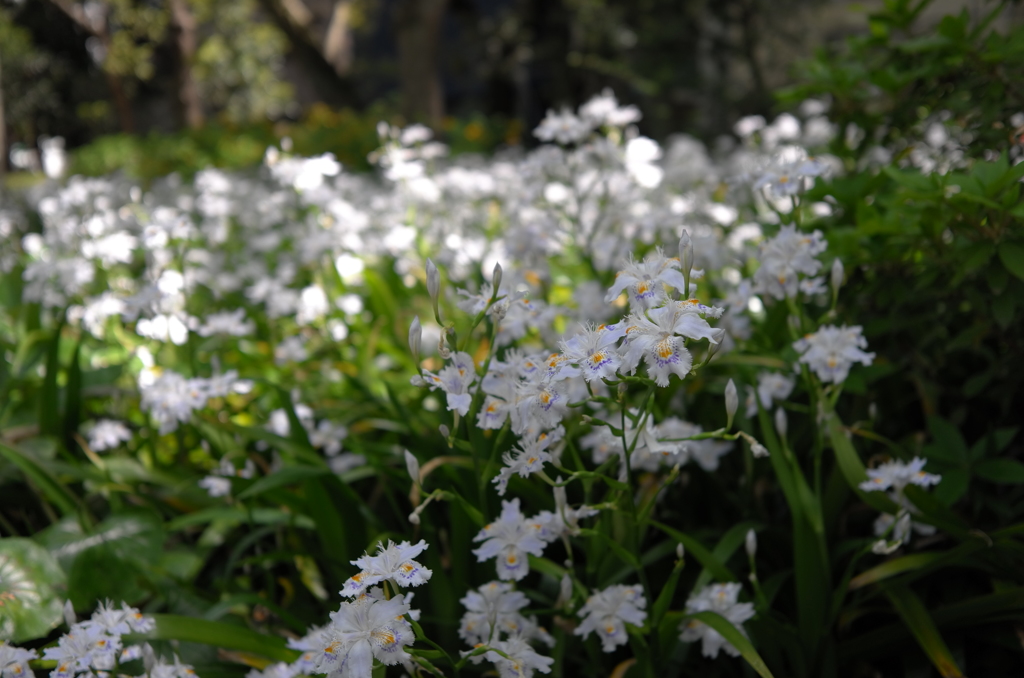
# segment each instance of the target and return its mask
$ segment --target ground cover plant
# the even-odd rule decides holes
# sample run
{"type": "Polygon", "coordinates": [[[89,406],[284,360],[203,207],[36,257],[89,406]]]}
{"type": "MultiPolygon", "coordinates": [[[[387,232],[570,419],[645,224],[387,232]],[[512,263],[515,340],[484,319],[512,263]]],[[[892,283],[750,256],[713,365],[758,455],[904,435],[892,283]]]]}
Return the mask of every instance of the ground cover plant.
{"type": "Polygon", "coordinates": [[[1021,663],[1023,467],[1015,412],[1019,379],[999,368],[1020,360],[1019,292],[1024,281],[1021,193],[1024,103],[1011,91],[942,109],[929,83],[953,81],[963,61],[1021,63],[1021,31],[1004,36],[954,16],[930,42],[900,37],[921,5],[894,2],[874,19],[882,29],[850,57],[825,58],[792,114],[739,120],[734,138],[711,149],[684,135],[660,145],[635,131],[641,112],[605,92],[573,109],[551,111],[534,133],[543,144],[534,151],[452,159],[426,128],[379,126],[374,175],[348,172],[331,156],[302,157],[274,147],[252,171],[204,170],[189,181],[173,175],[144,186],[117,176],[42,184],[3,203],[0,406],[0,668],[5,678],[28,674],[264,677],[405,675],[826,676],[1011,674],[1021,663]],[[858,114],[857,97],[901,95],[923,102],[909,123],[901,106],[858,114]],[[914,50],[936,50],[931,71],[898,77],[914,50]],[[828,100],[812,89],[831,79],[850,83],[828,100]]]}

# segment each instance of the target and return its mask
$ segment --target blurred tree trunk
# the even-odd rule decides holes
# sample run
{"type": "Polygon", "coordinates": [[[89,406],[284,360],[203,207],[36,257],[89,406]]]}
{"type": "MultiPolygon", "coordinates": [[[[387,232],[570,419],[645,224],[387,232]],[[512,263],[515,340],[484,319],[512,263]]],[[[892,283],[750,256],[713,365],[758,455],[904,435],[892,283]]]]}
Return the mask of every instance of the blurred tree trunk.
{"type": "Polygon", "coordinates": [[[193,76],[192,68],[197,47],[196,20],[189,7],[187,0],[169,0],[170,18],[172,32],[177,49],[177,56],[179,61],[176,76],[182,121],[190,129],[201,128],[205,120],[197,84],[193,76]]]}
{"type": "MultiPolygon", "coordinates": [[[[105,3],[99,2],[91,6],[88,13],[83,5],[71,0],[50,0],[50,2],[62,11],[81,28],[99,41],[105,54],[109,52],[111,41],[107,19],[109,8],[105,3]]],[[[131,102],[127,96],[122,77],[103,68],[118,117],[121,130],[126,133],[133,133],[135,128],[131,102]]]]}
{"type": "Polygon", "coordinates": [[[393,19],[398,50],[399,74],[403,113],[409,121],[425,122],[436,130],[440,128],[444,114],[444,98],[439,69],[439,48],[441,24],[448,0],[399,0],[394,10],[393,19]]]}
{"type": "Polygon", "coordinates": [[[351,71],[354,55],[354,43],[350,26],[352,6],[352,0],[336,0],[323,42],[323,53],[325,58],[340,76],[347,77],[351,71]]]}

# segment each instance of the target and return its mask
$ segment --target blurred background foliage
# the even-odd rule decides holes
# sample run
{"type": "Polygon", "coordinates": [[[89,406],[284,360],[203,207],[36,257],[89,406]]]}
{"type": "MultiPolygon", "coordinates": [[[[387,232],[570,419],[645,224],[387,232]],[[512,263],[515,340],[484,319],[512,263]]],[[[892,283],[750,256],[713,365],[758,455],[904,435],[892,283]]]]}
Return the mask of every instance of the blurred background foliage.
{"type": "MultiPolygon", "coordinates": [[[[205,161],[230,167],[255,161],[254,143],[285,136],[318,138],[350,166],[363,167],[366,145],[351,141],[382,117],[396,123],[427,122],[457,150],[489,150],[507,143],[533,143],[529,134],[548,109],[581,101],[608,86],[645,112],[639,131],[657,139],[683,131],[708,140],[729,130],[732,121],[746,114],[767,114],[775,107],[774,90],[806,80],[808,73],[793,68],[820,48],[837,55],[846,36],[877,36],[879,25],[864,18],[887,3],[810,0],[565,0],[113,0],[1,0],[0,9],[0,80],[3,90],[4,165],[11,149],[36,149],[40,135],[63,137],[71,150],[90,145],[74,170],[91,173],[118,168],[151,176],[170,167],[192,173],[205,161]],[[152,164],[138,161],[139,156],[160,158],[152,164]],[[117,134],[140,135],[128,141],[117,134]]],[[[990,3],[962,0],[925,2],[912,30],[918,37],[961,8],[978,22],[990,3]]],[[[842,115],[881,115],[881,109],[856,108],[869,93],[845,87],[858,73],[837,68],[830,75],[847,80],[818,81],[822,91],[836,90],[842,115]]],[[[1005,4],[990,22],[1001,30],[1020,23],[1024,10],[1015,2],[1005,4]]],[[[969,64],[979,82],[1010,77],[998,64],[969,64]]],[[[904,50],[904,60],[920,55],[923,44],[904,50]]],[[[35,169],[31,153],[20,154],[20,164],[35,169]]],[[[959,101],[969,104],[975,92],[961,91],[959,101]]]]}

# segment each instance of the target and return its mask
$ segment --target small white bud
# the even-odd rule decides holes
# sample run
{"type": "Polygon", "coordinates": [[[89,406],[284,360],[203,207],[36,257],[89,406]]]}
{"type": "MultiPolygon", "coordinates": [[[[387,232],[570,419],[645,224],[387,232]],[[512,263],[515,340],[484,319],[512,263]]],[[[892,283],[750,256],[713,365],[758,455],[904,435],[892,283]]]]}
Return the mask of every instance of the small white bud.
{"type": "Polygon", "coordinates": [[[711,333],[707,355],[705,359],[705,363],[709,362],[718,352],[722,346],[722,342],[726,336],[726,332],[724,328],[714,328],[711,333]]]}
{"type": "Polygon", "coordinates": [[[872,545],[872,553],[879,555],[889,555],[896,551],[902,544],[902,540],[895,540],[891,542],[888,542],[884,539],[880,539],[872,545]]]}
{"type": "Polygon", "coordinates": [[[571,603],[573,590],[572,581],[567,572],[561,579],[559,595],[554,606],[557,608],[567,607],[571,603]]]}
{"type": "Polygon", "coordinates": [[[683,229],[679,242],[679,255],[682,272],[684,277],[686,292],[688,298],[690,291],[690,287],[689,283],[693,265],[693,249],[692,240],[687,230],[683,229]]]}
{"type": "Polygon", "coordinates": [[[841,260],[837,257],[832,263],[830,280],[833,290],[833,295],[837,293],[843,282],[844,278],[844,267],[841,260]]]}
{"type": "Polygon", "coordinates": [[[767,448],[754,439],[751,443],[751,452],[755,458],[760,458],[769,456],[769,452],[767,448]]]}
{"type": "Polygon", "coordinates": [[[408,517],[409,522],[414,525],[419,525],[421,521],[418,511],[413,511],[408,517]]]}
{"type": "Polygon", "coordinates": [[[447,439],[450,434],[450,430],[448,426],[442,423],[439,427],[439,431],[443,437],[447,439]]]}
{"type": "Polygon", "coordinates": [[[147,643],[145,643],[142,648],[143,663],[146,674],[150,674],[157,663],[157,659],[154,649],[147,643]]]}
{"type": "Polygon", "coordinates": [[[675,551],[677,558],[677,560],[682,561],[685,555],[685,549],[683,543],[678,543],[676,547],[675,551]]]}
{"type": "Polygon", "coordinates": [[[778,407],[775,412],[774,417],[775,428],[781,438],[786,438],[788,427],[788,420],[786,412],[782,407],[778,407]]]}
{"type": "Polygon", "coordinates": [[[749,558],[752,559],[755,557],[757,549],[757,538],[754,529],[749,529],[746,535],[745,542],[745,547],[749,558]]]}
{"type": "Polygon", "coordinates": [[[738,394],[734,381],[730,379],[726,386],[724,394],[727,417],[727,429],[731,428],[733,420],[739,405],[738,394]]]}
{"type": "Polygon", "coordinates": [[[444,359],[450,358],[451,352],[447,345],[446,339],[450,328],[443,328],[440,334],[438,344],[438,354],[444,359]]]}
{"type": "Polygon", "coordinates": [[[869,418],[873,421],[877,418],[878,414],[878,410],[876,402],[871,402],[868,407],[868,414],[869,418]]]}
{"type": "Polygon", "coordinates": [[[406,450],[404,452],[404,457],[407,470],[413,482],[413,483],[419,484],[420,466],[418,460],[410,451],[406,450]]]}
{"type": "Polygon", "coordinates": [[[496,297],[502,281],[503,271],[500,263],[495,263],[493,271],[491,284],[493,289],[493,296],[496,297]]]}
{"type": "Polygon", "coordinates": [[[76,623],[77,619],[71,600],[67,600],[63,607],[63,615],[65,623],[70,627],[76,623]]]}
{"type": "Polygon", "coordinates": [[[428,292],[432,300],[436,301],[440,291],[440,277],[439,272],[435,264],[428,258],[426,262],[426,281],[428,292]]]}
{"type": "Polygon", "coordinates": [[[420,320],[417,314],[414,318],[410,326],[409,333],[409,346],[414,358],[418,361],[421,349],[422,335],[422,328],[420,320]]]}

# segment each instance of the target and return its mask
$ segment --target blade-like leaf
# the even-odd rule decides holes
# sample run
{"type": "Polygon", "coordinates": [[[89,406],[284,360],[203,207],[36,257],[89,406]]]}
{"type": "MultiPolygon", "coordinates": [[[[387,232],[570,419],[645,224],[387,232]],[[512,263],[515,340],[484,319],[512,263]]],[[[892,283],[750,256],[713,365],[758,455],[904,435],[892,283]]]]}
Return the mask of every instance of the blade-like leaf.
{"type": "Polygon", "coordinates": [[[24,473],[52,503],[56,505],[62,514],[67,515],[77,514],[77,498],[66,488],[48,471],[27,455],[13,447],[0,443],[0,456],[5,458],[24,473]]]}
{"type": "Polygon", "coordinates": [[[710,611],[704,611],[686,615],[684,619],[695,619],[711,627],[736,648],[756,673],[764,678],[774,678],[772,674],[765,663],[746,636],[731,622],[717,613],[710,611]]]}
{"type": "Polygon", "coordinates": [[[923,603],[908,588],[900,586],[890,586],[886,591],[887,595],[900,617],[911,632],[924,652],[943,678],[963,678],[963,674],[945,643],[923,603]]]}
{"type": "Polygon", "coordinates": [[[200,643],[226,649],[252,653],[279,661],[290,662],[298,658],[299,652],[286,648],[286,642],[283,638],[259,633],[240,626],[192,617],[166,614],[153,614],[156,624],[154,629],[148,633],[129,636],[135,640],[147,639],[158,640],[174,640],[200,643]]]}

